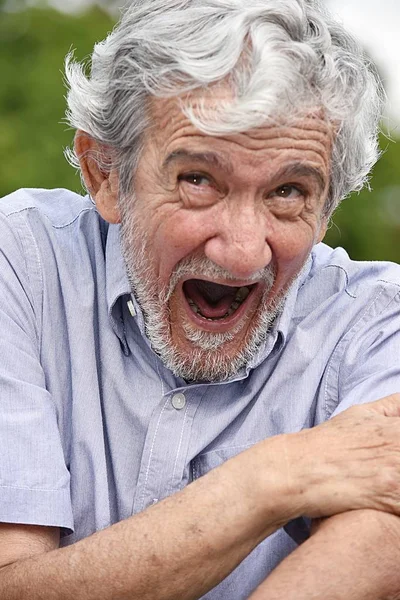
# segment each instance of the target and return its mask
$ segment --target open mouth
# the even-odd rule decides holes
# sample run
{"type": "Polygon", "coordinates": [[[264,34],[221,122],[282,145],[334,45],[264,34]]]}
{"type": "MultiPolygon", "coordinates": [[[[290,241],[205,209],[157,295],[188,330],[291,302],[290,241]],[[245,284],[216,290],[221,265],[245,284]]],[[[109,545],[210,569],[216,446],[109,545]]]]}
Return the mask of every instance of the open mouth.
{"type": "Polygon", "coordinates": [[[249,302],[258,284],[238,287],[219,284],[209,281],[193,279],[184,282],[183,291],[190,310],[197,318],[201,318],[213,322],[225,322],[244,312],[246,306],[249,302]]]}

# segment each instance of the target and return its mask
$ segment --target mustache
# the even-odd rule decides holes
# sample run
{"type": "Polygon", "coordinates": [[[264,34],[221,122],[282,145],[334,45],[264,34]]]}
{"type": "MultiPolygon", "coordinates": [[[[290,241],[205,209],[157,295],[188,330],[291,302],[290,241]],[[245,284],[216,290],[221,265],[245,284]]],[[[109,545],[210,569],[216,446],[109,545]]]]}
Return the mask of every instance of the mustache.
{"type": "MultiPolygon", "coordinates": [[[[160,301],[164,302],[168,302],[179,281],[190,276],[194,278],[204,277],[211,279],[221,279],[227,281],[236,281],[237,277],[227,270],[205,257],[192,256],[182,259],[177,265],[171,275],[168,286],[160,292],[160,301]]],[[[252,274],[248,279],[248,283],[256,283],[261,282],[266,284],[267,288],[272,287],[275,279],[275,268],[271,265],[270,265],[252,274]]]]}

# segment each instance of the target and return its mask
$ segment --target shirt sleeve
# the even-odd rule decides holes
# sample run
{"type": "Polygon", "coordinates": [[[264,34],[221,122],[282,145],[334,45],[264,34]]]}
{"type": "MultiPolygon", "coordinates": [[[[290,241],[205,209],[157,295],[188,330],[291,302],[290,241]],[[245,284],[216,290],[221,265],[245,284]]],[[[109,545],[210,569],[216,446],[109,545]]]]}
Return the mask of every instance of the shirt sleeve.
{"type": "Polygon", "coordinates": [[[400,287],[393,284],[383,284],[375,300],[367,309],[341,343],[343,352],[341,360],[336,362],[332,361],[326,387],[325,420],[331,418],[352,406],[373,401],[394,393],[400,392],[400,287]]]}
{"type": "MultiPolygon", "coordinates": [[[[70,477],[64,459],[55,406],[46,387],[45,375],[40,363],[40,304],[36,301],[40,294],[40,261],[33,236],[27,226],[23,227],[14,218],[11,226],[6,217],[0,214],[0,522],[61,527],[73,531],[73,521],[70,494],[70,477]],[[30,256],[28,266],[25,256],[30,256]]],[[[25,220],[22,214],[20,220],[25,220]]]]}
{"type": "MultiPolygon", "coordinates": [[[[325,403],[320,409],[316,424],[333,417],[354,405],[370,402],[400,391],[400,287],[390,284],[382,286],[374,300],[340,342],[330,364],[327,368],[328,374],[325,386],[325,403]]],[[[296,543],[301,544],[310,536],[311,519],[301,517],[288,523],[284,528],[286,532],[296,543]]]]}

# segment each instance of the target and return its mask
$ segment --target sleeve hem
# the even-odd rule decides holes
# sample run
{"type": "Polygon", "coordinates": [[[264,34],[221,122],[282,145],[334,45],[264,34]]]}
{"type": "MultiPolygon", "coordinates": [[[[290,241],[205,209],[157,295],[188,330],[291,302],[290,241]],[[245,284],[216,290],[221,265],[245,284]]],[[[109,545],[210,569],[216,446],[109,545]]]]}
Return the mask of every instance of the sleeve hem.
{"type": "Polygon", "coordinates": [[[73,517],[69,489],[51,490],[37,490],[28,488],[8,487],[0,487],[0,522],[31,525],[59,527],[71,533],[74,531],[73,517]]]}

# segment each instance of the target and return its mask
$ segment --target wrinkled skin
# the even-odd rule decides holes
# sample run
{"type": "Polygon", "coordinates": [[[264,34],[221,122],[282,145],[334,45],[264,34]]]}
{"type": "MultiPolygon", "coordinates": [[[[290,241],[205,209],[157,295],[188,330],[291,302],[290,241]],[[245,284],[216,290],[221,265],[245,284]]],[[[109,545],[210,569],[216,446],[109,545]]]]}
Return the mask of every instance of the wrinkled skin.
{"type": "MultiPolygon", "coordinates": [[[[240,316],[231,323],[222,319],[212,322],[197,318],[188,307],[183,288],[184,278],[178,280],[168,300],[168,308],[159,303],[154,311],[165,326],[161,345],[168,346],[181,358],[194,356],[194,344],[186,332],[200,329],[212,335],[235,333],[218,349],[219,355],[229,361],[237,356],[260,329],[269,327],[260,322],[260,315],[272,309],[285,293],[305,262],[314,244],[322,239],[326,228],[323,211],[329,185],[332,128],[318,116],[308,116],[286,125],[265,126],[243,133],[220,137],[214,137],[200,132],[182,112],[176,99],[159,99],[152,102],[151,123],[135,176],[135,196],[131,209],[134,213],[134,225],[124,218],[124,256],[133,279],[145,279],[147,288],[137,295],[146,316],[149,299],[164,295],[179,264],[191,258],[200,258],[220,267],[221,276],[212,278],[206,273],[196,273],[196,277],[239,287],[257,283],[240,316]],[[274,283],[267,287],[261,275],[266,269],[274,272],[274,283]]],[[[118,221],[120,217],[115,211],[118,189],[118,177],[112,174],[106,186],[102,184],[95,197],[102,215],[108,220],[118,221]]],[[[196,361],[206,363],[208,352],[196,353],[196,361]]]]}

